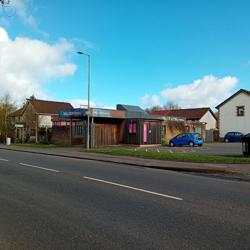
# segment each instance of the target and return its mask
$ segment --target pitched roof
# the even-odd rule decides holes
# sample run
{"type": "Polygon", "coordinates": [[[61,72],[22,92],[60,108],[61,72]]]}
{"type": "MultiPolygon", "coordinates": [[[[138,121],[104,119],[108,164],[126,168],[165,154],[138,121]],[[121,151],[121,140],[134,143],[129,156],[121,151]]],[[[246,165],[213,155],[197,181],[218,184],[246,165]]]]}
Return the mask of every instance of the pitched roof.
{"type": "Polygon", "coordinates": [[[163,120],[162,117],[160,117],[148,114],[147,112],[138,106],[130,105],[117,104],[117,110],[124,111],[125,111],[125,117],[131,119],[137,118],[153,120],[163,120]]]}
{"type": "Polygon", "coordinates": [[[142,113],[146,112],[141,108],[138,106],[131,105],[117,104],[117,110],[127,111],[134,112],[144,112],[142,113]]]}
{"type": "Polygon", "coordinates": [[[233,98],[239,94],[244,93],[250,96],[250,91],[243,89],[241,89],[235,93],[231,96],[225,100],[217,106],[216,105],[216,109],[218,109],[223,105],[233,98]]]}
{"type": "Polygon", "coordinates": [[[62,102],[51,101],[35,99],[27,99],[28,102],[31,103],[37,113],[42,114],[58,114],[59,110],[64,109],[72,109],[73,107],[70,103],[62,102]]]}
{"type": "Polygon", "coordinates": [[[155,115],[165,116],[174,117],[184,117],[188,120],[200,120],[208,111],[216,118],[214,114],[210,108],[208,107],[206,108],[197,108],[185,109],[167,110],[161,110],[153,111],[152,114],[155,115]]]}

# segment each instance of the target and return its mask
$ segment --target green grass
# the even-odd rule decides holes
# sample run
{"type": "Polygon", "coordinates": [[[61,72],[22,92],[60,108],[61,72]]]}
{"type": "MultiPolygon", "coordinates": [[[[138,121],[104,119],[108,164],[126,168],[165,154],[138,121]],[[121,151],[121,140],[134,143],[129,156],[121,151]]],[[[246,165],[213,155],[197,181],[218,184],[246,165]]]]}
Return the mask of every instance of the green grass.
{"type": "Polygon", "coordinates": [[[242,156],[237,157],[233,156],[216,156],[206,155],[194,154],[172,153],[167,152],[145,151],[139,150],[135,151],[134,149],[124,149],[102,148],[97,148],[99,149],[95,149],[91,150],[91,152],[108,154],[113,155],[118,155],[136,157],[152,159],[165,160],[177,161],[190,162],[208,163],[233,164],[250,164],[250,158],[246,158],[242,156]]]}

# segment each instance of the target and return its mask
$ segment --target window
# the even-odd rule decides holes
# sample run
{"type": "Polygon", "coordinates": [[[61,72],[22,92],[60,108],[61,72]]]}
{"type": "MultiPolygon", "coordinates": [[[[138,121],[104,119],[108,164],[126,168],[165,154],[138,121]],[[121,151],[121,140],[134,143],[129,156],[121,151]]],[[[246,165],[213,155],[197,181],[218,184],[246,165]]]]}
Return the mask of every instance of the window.
{"type": "Polygon", "coordinates": [[[175,137],[177,138],[186,138],[186,134],[180,134],[175,137]]]}
{"type": "Polygon", "coordinates": [[[238,106],[236,107],[237,111],[237,116],[244,116],[245,112],[245,106],[238,106]]]}
{"type": "Polygon", "coordinates": [[[136,134],[136,122],[132,122],[130,123],[129,124],[129,134],[136,134]]]}
{"type": "Polygon", "coordinates": [[[76,122],[74,129],[74,135],[77,136],[82,136],[84,133],[84,127],[83,122],[76,122]]]}

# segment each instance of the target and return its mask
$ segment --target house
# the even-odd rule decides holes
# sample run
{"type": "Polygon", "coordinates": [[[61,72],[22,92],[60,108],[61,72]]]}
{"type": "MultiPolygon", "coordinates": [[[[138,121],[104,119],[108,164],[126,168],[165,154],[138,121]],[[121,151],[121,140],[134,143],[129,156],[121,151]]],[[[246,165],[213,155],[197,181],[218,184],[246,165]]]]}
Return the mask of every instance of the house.
{"type": "Polygon", "coordinates": [[[178,134],[184,132],[197,132],[201,134],[203,139],[207,141],[217,141],[217,119],[213,111],[209,108],[191,108],[189,109],[184,109],[162,110],[157,110],[152,112],[153,115],[165,116],[165,120],[162,124],[162,129],[163,143],[168,143],[169,139],[178,134]]]}
{"type": "Polygon", "coordinates": [[[183,118],[187,121],[199,122],[205,124],[205,129],[207,130],[214,129],[218,126],[216,126],[217,122],[217,118],[213,112],[209,107],[204,107],[206,108],[195,108],[183,109],[163,110],[157,110],[152,112],[153,115],[157,115],[170,117],[183,118]]]}
{"type": "Polygon", "coordinates": [[[235,93],[217,106],[219,119],[218,120],[220,134],[220,138],[223,138],[227,132],[234,131],[240,132],[245,134],[250,132],[250,91],[243,89],[241,89],[235,93]]]}
{"type": "MultiPolygon", "coordinates": [[[[127,144],[143,145],[156,144],[161,144],[161,118],[150,115],[138,106],[126,105],[118,104],[115,110],[110,109],[90,108],[90,143],[91,147],[95,147],[108,145],[127,144]]],[[[59,118],[53,120],[52,136],[51,139],[53,144],[86,144],[87,109],[67,109],[59,111],[59,118]]]]}
{"type": "Polygon", "coordinates": [[[185,132],[199,132],[204,140],[206,139],[206,135],[205,124],[200,122],[192,121],[186,121],[185,119],[177,118],[165,117],[164,121],[162,121],[162,143],[164,144],[168,144],[170,139],[179,134],[185,132]]]}
{"type": "Polygon", "coordinates": [[[39,140],[39,134],[42,130],[46,130],[52,128],[52,121],[53,117],[58,117],[58,113],[60,109],[73,108],[71,104],[69,103],[52,101],[35,99],[27,99],[23,107],[10,114],[9,116],[12,121],[13,125],[15,129],[15,137],[16,141],[24,142],[28,138],[33,138],[37,143],[39,140]]]}

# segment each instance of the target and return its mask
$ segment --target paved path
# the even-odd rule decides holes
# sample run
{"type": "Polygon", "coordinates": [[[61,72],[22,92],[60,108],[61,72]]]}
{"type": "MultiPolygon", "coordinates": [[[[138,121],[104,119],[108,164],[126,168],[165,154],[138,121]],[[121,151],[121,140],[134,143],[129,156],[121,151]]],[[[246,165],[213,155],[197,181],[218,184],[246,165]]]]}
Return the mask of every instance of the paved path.
{"type": "Polygon", "coordinates": [[[141,168],[125,165],[94,161],[4,150],[0,151],[0,248],[5,250],[14,249],[61,249],[197,249],[249,249],[250,243],[250,183],[205,177],[147,168],[141,168]]]}

